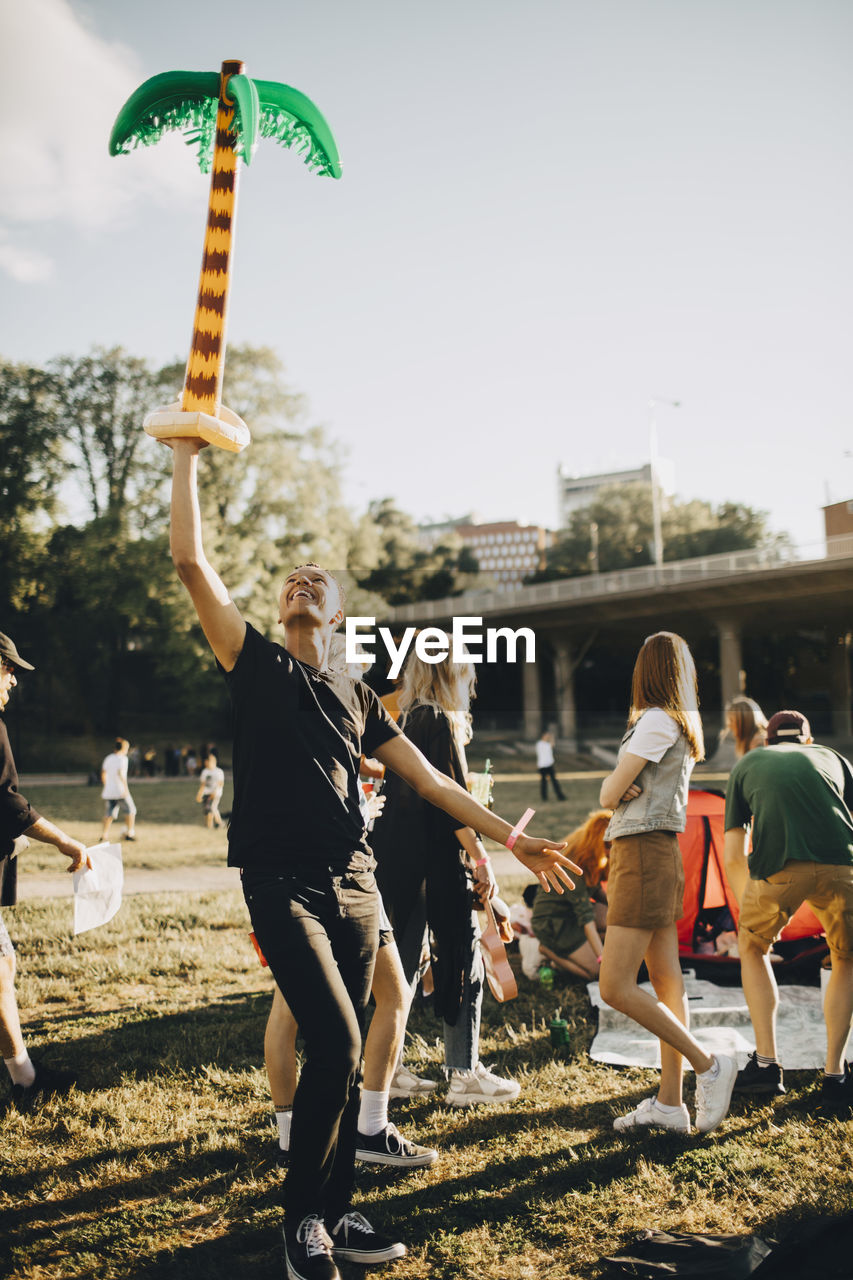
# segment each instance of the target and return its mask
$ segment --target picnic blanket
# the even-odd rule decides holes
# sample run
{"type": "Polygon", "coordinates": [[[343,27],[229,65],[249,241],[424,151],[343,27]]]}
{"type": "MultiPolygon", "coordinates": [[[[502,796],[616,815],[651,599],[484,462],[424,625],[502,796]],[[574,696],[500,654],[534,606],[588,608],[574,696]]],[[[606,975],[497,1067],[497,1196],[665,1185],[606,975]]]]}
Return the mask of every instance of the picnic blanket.
{"type": "MultiPolygon", "coordinates": [[[[728,1054],[736,1057],[741,1068],[756,1045],[743,990],[738,987],[723,987],[696,978],[691,970],[684,973],[690,1011],[691,1031],[707,1052],[728,1054]]],[[[821,989],[815,986],[780,985],[777,1029],[779,1058],[786,1070],[821,1069],[825,1061],[826,1042],[821,989]]],[[[598,1009],[599,1024],[590,1051],[593,1060],[612,1065],[660,1068],[659,1041],[633,1020],[603,1004],[597,983],[590,983],[587,989],[593,1006],[598,1009]]],[[[653,994],[650,984],[644,983],[642,988],[653,994]]]]}

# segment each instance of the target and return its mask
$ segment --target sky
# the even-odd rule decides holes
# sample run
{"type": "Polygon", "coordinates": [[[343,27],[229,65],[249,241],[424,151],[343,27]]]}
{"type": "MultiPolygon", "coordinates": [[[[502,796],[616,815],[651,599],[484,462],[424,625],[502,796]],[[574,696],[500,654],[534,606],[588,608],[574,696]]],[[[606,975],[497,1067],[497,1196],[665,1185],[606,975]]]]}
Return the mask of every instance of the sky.
{"type": "Polygon", "coordinates": [[[390,496],[419,520],[465,514],[555,525],[558,465],[577,475],[641,464],[648,459],[652,399],[660,455],[672,460],[679,497],[744,502],[769,512],[772,526],[819,550],[824,503],[853,498],[853,236],[853,7],[848,0],[315,0],[145,0],[0,0],[4,71],[0,84],[0,289],[0,357],[29,363],[115,344],[156,364],[187,358],[209,185],[179,136],[115,159],[106,152],[111,125],[123,101],[150,75],[177,69],[214,71],[225,58],[242,58],[248,75],[290,83],[313,99],[332,126],[344,167],[340,182],[314,176],[294,154],[263,140],[241,180],[228,341],[271,346],[340,450],[346,500],[361,511],[372,498],[390,496]]]}

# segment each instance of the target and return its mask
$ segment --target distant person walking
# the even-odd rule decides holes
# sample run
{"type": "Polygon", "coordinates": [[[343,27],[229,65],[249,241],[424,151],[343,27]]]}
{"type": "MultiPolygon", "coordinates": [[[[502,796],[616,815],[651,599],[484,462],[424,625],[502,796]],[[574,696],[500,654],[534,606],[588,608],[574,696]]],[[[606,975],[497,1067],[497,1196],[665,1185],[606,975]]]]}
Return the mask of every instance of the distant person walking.
{"type": "Polygon", "coordinates": [[[112,822],[123,809],[125,815],[125,839],[131,841],[136,840],[135,829],[136,807],[129,790],[128,781],[128,762],[129,742],[122,738],[116,738],[114,751],[103,759],[101,770],[102,796],[104,803],[104,819],[102,833],[102,840],[106,840],[112,822]]]}
{"type": "Polygon", "coordinates": [[[543,801],[547,801],[548,795],[547,780],[550,778],[557,800],[561,801],[565,800],[565,796],[560,786],[556,773],[555,767],[554,736],[548,731],[544,731],[536,745],[537,766],[540,776],[541,797],[543,801]]]}
{"type": "Polygon", "coordinates": [[[225,777],[224,772],[218,765],[216,754],[211,753],[205,758],[204,767],[200,776],[200,784],[196,799],[197,804],[202,802],[206,825],[209,829],[222,826],[222,820],[219,810],[219,803],[223,792],[225,777]]]}
{"type": "MultiPolygon", "coordinates": [[[[18,789],[18,777],[5,723],[0,716],[0,882],[2,886],[2,906],[16,903],[15,854],[27,845],[29,838],[53,845],[70,860],[69,871],[73,872],[91,865],[86,848],[36,812],[18,789]]],[[[12,1100],[20,1107],[30,1106],[39,1099],[69,1089],[75,1082],[71,1073],[51,1069],[30,1059],[22,1034],[15,988],[16,960],[14,946],[0,917],[0,1051],[12,1082],[12,1100]]],[[[21,658],[14,643],[7,635],[0,633],[0,712],[4,711],[19,670],[34,671],[33,666],[21,658]]]]}

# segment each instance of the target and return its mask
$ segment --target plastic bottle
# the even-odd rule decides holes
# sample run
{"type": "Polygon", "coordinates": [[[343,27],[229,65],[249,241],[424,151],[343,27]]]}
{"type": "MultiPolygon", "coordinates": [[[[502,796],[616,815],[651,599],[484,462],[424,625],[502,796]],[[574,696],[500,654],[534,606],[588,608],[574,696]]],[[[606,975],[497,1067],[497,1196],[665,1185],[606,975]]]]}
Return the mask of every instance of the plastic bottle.
{"type": "Polygon", "coordinates": [[[554,982],[554,970],[547,965],[542,965],[539,970],[539,984],[547,989],[552,989],[554,982]]]}
{"type": "Polygon", "coordinates": [[[567,1021],[557,1016],[553,1018],[549,1025],[549,1029],[551,1045],[556,1048],[560,1048],[569,1045],[570,1041],[567,1021]]]}

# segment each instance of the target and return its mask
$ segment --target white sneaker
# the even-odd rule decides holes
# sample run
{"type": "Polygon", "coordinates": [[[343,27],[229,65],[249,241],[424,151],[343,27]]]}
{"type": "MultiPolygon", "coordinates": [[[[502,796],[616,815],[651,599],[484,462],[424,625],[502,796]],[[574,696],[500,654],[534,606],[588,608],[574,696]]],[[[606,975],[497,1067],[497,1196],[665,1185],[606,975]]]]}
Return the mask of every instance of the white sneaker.
{"type": "Polygon", "coordinates": [[[390,1099],[401,1098],[414,1098],[428,1096],[438,1087],[436,1082],[420,1077],[404,1066],[400,1066],[392,1078],[389,1090],[390,1099]]]}
{"type": "Polygon", "coordinates": [[[696,1127],[699,1132],[706,1133],[716,1128],[727,1114],[737,1073],[737,1062],[732,1056],[719,1054],[714,1056],[718,1066],[717,1074],[712,1077],[711,1071],[696,1074],[696,1127]]]}
{"type": "Polygon", "coordinates": [[[521,958],[521,965],[524,976],[531,980],[536,981],[538,977],[539,968],[542,958],[539,941],[536,937],[520,935],[518,939],[518,945],[521,958]]]}
{"type": "Polygon", "coordinates": [[[505,1103],[517,1098],[521,1090],[520,1084],[516,1081],[498,1076],[486,1068],[481,1062],[471,1071],[452,1069],[449,1088],[446,1097],[447,1104],[454,1107],[465,1107],[482,1103],[505,1103]]]}
{"type": "Polygon", "coordinates": [[[625,1131],[640,1128],[658,1128],[690,1134],[691,1125],[688,1108],[682,1103],[677,1111],[665,1111],[659,1106],[657,1098],[650,1097],[643,1100],[636,1109],[624,1115],[616,1117],[613,1122],[613,1128],[618,1131],[625,1131]]]}

